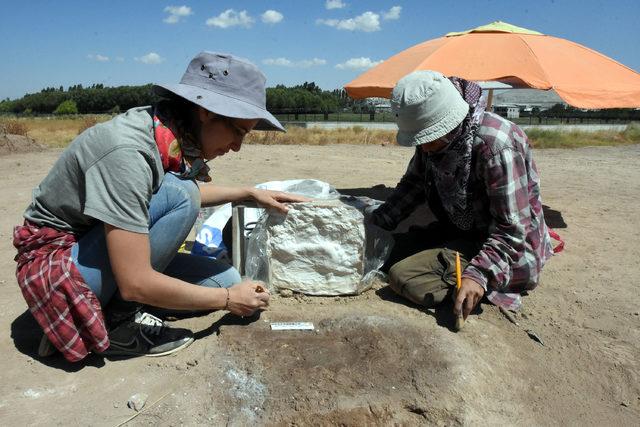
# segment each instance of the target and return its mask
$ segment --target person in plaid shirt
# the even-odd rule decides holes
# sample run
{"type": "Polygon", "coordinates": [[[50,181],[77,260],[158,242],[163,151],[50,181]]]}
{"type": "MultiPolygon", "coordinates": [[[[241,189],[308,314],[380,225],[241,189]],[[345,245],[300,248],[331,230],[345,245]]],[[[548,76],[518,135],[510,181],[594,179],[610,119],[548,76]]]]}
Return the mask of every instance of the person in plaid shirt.
{"type": "Polygon", "coordinates": [[[371,214],[372,223],[391,231],[421,204],[426,202],[438,221],[425,228],[413,228],[399,239],[388,263],[391,288],[399,294],[416,303],[429,307],[439,304],[447,298],[454,298],[454,314],[466,318],[484,296],[494,303],[512,309],[520,307],[520,292],[534,289],[539,282],[541,268],[553,253],[548,227],[545,223],[542,206],[539,177],[526,135],[517,125],[495,114],[486,112],[480,88],[476,83],[453,77],[449,79],[434,71],[417,71],[402,78],[394,88],[391,102],[399,129],[397,140],[400,145],[417,147],[406,172],[387,201],[371,214]],[[460,252],[463,268],[461,289],[456,295],[455,252],[460,252]]]}

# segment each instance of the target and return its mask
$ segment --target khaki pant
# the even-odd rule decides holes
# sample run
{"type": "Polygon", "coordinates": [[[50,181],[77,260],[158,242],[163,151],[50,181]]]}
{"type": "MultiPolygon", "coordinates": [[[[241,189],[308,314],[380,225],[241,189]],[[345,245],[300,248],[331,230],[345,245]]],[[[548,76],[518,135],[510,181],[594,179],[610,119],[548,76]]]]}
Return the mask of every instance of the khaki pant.
{"type": "Polygon", "coordinates": [[[456,251],[460,253],[462,271],[478,252],[481,244],[476,240],[468,238],[457,238],[449,240],[437,230],[437,224],[433,224],[426,228],[412,228],[406,233],[396,237],[396,245],[387,264],[391,266],[389,270],[389,277],[390,287],[399,295],[417,304],[431,308],[454,296],[456,284],[455,257],[456,251]]]}

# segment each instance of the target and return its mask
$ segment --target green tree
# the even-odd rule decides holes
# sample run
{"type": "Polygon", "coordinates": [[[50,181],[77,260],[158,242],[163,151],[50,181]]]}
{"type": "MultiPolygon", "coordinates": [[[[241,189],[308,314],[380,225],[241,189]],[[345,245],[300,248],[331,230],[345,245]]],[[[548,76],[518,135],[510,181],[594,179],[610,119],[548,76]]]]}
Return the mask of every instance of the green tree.
{"type": "Polygon", "coordinates": [[[53,113],[57,115],[61,115],[78,114],[78,109],[76,104],[75,101],[71,100],[66,100],[59,104],[57,108],[55,109],[53,113]]]}

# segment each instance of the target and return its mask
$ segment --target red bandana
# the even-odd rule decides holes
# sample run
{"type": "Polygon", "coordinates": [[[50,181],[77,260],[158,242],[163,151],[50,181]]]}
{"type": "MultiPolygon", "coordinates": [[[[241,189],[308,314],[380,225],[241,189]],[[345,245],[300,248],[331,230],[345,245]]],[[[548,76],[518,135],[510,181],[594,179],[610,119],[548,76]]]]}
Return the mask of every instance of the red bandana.
{"type": "Polygon", "coordinates": [[[154,126],[154,137],[161,157],[163,168],[165,172],[172,172],[182,179],[193,179],[204,182],[209,182],[213,179],[209,176],[210,168],[201,157],[200,150],[188,144],[184,145],[175,135],[169,126],[165,125],[155,113],[153,118],[154,126]]]}
{"type": "Polygon", "coordinates": [[[154,123],[154,135],[158,148],[162,162],[163,168],[165,171],[175,172],[179,173],[183,172],[182,155],[180,145],[177,139],[171,129],[163,124],[158,117],[154,115],[153,119],[154,123]]]}

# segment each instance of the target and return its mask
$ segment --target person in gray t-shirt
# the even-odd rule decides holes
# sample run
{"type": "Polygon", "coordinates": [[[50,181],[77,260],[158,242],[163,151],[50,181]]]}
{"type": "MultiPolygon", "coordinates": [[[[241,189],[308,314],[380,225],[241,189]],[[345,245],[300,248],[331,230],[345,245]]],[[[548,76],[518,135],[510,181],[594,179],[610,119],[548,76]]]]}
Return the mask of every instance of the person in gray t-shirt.
{"type": "MultiPolygon", "coordinates": [[[[180,83],[175,85],[155,85],[153,90],[164,99],[155,106],[134,108],[80,134],[62,154],[47,176],[33,192],[33,200],[24,215],[28,225],[38,228],[46,227],[76,236],[77,242],[71,247],[70,258],[104,310],[110,344],[104,354],[115,355],[168,354],[185,347],[194,340],[189,331],[167,327],[160,319],[140,311],[141,304],[167,309],[186,310],[206,310],[223,309],[240,316],[248,316],[268,307],[269,293],[261,283],[242,279],[233,267],[211,259],[177,252],[193,225],[200,207],[250,199],[265,207],[287,212],[285,203],[305,200],[294,195],[245,187],[223,187],[209,183],[195,184],[211,180],[206,162],[231,150],[238,151],[246,134],[253,130],[284,130],[281,124],[266,110],[265,77],[253,64],[230,55],[202,52],[191,61],[180,83]]],[[[41,351],[49,341],[43,339],[41,351]]]]}

